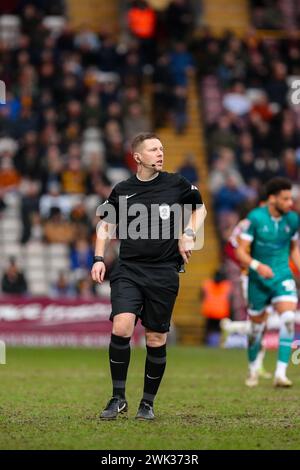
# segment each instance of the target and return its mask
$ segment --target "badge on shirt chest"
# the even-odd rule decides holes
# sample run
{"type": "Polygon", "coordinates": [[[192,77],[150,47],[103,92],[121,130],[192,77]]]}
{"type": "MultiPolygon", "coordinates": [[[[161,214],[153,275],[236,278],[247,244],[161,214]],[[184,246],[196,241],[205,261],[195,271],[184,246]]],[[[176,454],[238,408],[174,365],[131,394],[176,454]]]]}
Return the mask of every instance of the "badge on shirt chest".
{"type": "Polygon", "coordinates": [[[159,206],[159,211],[160,217],[162,220],[166,220],[170,218],[170,206],[167,204],[163,204],[159,206]]]}

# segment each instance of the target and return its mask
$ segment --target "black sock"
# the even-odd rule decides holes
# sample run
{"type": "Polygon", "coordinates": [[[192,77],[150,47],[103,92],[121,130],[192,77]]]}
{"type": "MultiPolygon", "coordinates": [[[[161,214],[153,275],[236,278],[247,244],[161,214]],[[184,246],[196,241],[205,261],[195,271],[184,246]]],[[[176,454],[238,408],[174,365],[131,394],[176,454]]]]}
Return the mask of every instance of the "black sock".
{"type": "Polygon", "coordinates": [[[153,347],[147,346],[147,356],[145,366],[144,388],[143,401],[144,401],[152,405],[162,379],[165,370],[166,364],[166,343],[162,346],[158,347],[153,347]]]}
{"type": "Polygon", "coordinates": [[[119,396],[125,399],[125,388],[128,368],[130,360],[130,338],[122,337],[112,334],[111,337],[111,341],[109,347],[109,354],[110,366],[113,388],[113,396],[119,396]]]}

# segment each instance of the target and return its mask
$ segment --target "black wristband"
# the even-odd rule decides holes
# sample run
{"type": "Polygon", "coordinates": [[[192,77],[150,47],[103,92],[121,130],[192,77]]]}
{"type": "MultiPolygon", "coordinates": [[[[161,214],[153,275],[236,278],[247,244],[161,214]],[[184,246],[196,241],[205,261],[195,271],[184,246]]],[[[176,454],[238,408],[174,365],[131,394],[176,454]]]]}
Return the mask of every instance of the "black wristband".
{"type": "Polygon", "coordinates": [[[93,259],[93,264],[95,264],[97,262],[103,262],[104,264],[104,258],[101,256],[94,256],[93,259]]]}

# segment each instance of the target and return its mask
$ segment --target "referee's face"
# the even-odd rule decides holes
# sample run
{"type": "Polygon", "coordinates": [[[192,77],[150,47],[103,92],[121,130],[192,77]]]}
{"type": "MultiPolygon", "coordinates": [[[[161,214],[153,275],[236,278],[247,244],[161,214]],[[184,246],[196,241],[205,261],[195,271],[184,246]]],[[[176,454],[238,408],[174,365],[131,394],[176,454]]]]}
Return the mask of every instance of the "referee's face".
{"type": "Polygon", "coordinates": [[[157,171],[161,171],[163,166],[163,161],[164,157],[163,148],[162,144],[159,139],[154,138],[152,139],[146,139],[142,144],[139,151],[142,162],[147,165],[151,165],[157,171]]]}

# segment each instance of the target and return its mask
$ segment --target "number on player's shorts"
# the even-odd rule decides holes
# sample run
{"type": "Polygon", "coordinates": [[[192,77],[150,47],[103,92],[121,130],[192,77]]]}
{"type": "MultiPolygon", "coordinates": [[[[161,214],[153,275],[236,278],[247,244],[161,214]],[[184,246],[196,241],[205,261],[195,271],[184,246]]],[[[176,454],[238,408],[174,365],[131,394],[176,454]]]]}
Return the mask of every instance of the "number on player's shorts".
{"type": "Polygon", "coordinates": [[[292,279],[288,279],[290,280],[286,280],[282,282],[282,284],[285,289],[285,290],[290,291],[295,291],[296,289],[296,285],[294,280],[292,279]]]}

